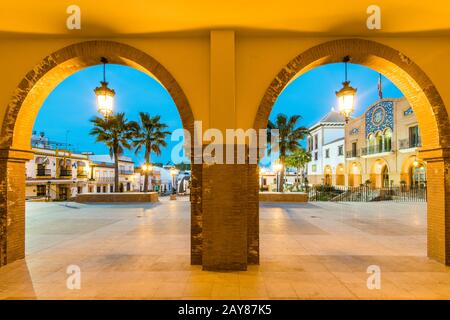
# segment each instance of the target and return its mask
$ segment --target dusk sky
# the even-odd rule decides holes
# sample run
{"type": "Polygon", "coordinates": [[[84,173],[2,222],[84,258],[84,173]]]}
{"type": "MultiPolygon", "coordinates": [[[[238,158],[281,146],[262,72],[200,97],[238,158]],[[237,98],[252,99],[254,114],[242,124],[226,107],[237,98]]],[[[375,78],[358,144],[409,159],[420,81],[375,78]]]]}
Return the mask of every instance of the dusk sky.
{"type": "MultiPolygon", "coordinates": [[[[91,151],[97,154],[108,154],[108,149],[102,143],[95,143],[95,138],[89,135],[91,127],[90,119],[97,114],[93,89],[98,86],[102,75],[102,66],[94,66],[78,72],[64,80],[48,97],[40,110],[33,129],[38,132],[44,131],[46,136],[52,141],[65,142],[67,140],[77,151],[91,151]]],[[[181,120],[176,107],[168,92],[156,81],[140,71],[127,67],[115,65],[107,65],[107,79],[111,87],[116,91],[115,112],[125,112],[129,120],[137,120],[139,111],[146,111],[153,115],[161,115],[161,120],[169,126],[169,131],[182,127],[181,120]]],[[[344,74],[344,64],[332,64],[313,69],[297,79],[286,88],[278,99],[271,114],[271,119],[275,118],[278,113],[284,113],[288,115],[299,114],[303,117],[301,125],[310,126],[321,118],[336,105],[335,91],[340,89],[344,74]]],[[[350,64],[348,67],[350,84],[358,89],[355,116],[361,115],[367,107],[378,99],[377,83],[378,79],[378,73],[365,67],[350,64]]],[[[383,97],[397,98],[404,96],[390,81],[383,77],[383,97]]],[[[164,149],[161,157],[152,156],[152,161],[166,163],[170,160],[171,148],[174,144],[168,137],[168,148],[164,149]]],[[[132,156],[137,165],[143,163],[141,155],[136,156],[133,151],[126,151],[125,155],[132,156]]]]}

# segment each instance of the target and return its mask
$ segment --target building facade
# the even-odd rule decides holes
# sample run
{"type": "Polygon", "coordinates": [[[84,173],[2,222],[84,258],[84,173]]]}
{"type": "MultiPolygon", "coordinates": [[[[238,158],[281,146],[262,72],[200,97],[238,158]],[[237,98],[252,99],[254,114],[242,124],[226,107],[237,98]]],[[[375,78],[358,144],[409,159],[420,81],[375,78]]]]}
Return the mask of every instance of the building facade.
{"type": "MultiPolygon", "coordinates": [[[[115,173],[114,164],[114,159],[112,159],[110,155],[91,155],[90,159],[92,163],[92,174],[89,187],[89,192],[94,193],[105,193],[114,192],[115,173]]],[[[119,159],[119,192],[135,192],[140,190],[140,179],[136,176],[134,163],[130,157],[120,156],[119,159]]]]}
{"type": "Polygon", "coordinates": [[[88,179],[90,171],[90,164],[89,157],[86,155],[72,152],[67,150],[54,148],[45,137],[42,133],[39,137],[34,137],[32,141],[34,158],[26,163],[26,199],[42,199],[65,200],[71,199],[79,193],[88,192],[88,179]]]}
{"type": "Polygon", "coordinates": [[[332,110],[321,119],[321,120],[309,128],[310,134],[307,140],[307,150],[312,154],[312,160],[308,164],[306,168],[308,183],[310,184],[345,185],[345,154],[344,150],[345,146],[345,119],[336,111],[332,110]]]}
{"type": "Polygon", "coordinates": [[[418,149],[421,145],[421,138],[417,120],[415,114],[405,98],[398,99],[382,99],[367,108],[364,114],[357,118],[351,119],[345,127],[346,149],[347,185],[352,186],[358,186],[364,183],[370,184],[373,188],[382,188],[396,185],[417,186],[422,187],[426,185],[426,164],[418,157],[418,149]]]}

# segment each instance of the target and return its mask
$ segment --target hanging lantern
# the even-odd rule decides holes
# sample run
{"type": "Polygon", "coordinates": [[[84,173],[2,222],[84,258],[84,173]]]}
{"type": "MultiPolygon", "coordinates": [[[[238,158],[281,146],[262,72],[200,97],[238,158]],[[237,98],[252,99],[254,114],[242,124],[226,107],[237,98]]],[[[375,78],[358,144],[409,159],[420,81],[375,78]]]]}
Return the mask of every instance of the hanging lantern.
{"type": "Polygon", "coordinates": [[[103,80],[100,87],[95,88],[94,92],[97,98],[97,104],[98,112],[102,114],[106,118],[113,113],[113,108],[115,92],[114,90],[108,87],[108,83],[106,80],[106,65],[108,62],[108,60],[102,56],[101,61],[103,64],[103,80]]]}
{"type": "Polygon", "coordinates": [[[343,61],[345,64],[345,81],[343,82],[343,86],[340,90],[335,93],[338,99],[338,105],[339,111],[345,118],[345,122],[348,123],[348,121],[355,108],[355,100],[357,89],[350,86],[350,81],[347,80],[347,64],[350,60],[350,56],[346,56],[343,61]]]}

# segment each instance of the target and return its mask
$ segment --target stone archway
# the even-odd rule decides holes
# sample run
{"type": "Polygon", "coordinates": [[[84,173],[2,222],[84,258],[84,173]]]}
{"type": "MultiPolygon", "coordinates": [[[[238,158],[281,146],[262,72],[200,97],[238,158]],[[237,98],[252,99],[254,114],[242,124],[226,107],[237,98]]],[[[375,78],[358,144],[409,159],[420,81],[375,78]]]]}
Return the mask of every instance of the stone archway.
{"type": "Polygon", "coordinates": [[[390,169],[387,161],[381,158],[373,162],[373,163],[370,169],[369,175],[372,188],[376,188],[377,189],[389,187],[389,177],[390,169]]]}
{"type": "MultiPolygon", "coordinates": [[[[43,102],[50,92],[63,80],[72,74],[84,68],[99,64],[101,57],[106,57],[110,63],[129,66],[139,70],[158,80],[169,93],[177,106],[184,128],[193,134],[194,125],[194,116],[186,96],[178,83],[167,69],[152,57],[144,52],[128,45],[111,41],[88,41],[74,44],[61,49],[47,56],[25,76],[16,89],[8,105],[1,129],[0,142],[0,266],[24,257],[25,237],[25,162],[33,157],[30,141],[34,121],[43,102]]],[[[198,176],[199,165],[192,165],[191,203],[191,263],[201,265],[202,257],[201,199],[201,188],[198,176]]]]}
{"type": "Polygon", "coordinates": [[[267,88],[257,111],[254,122],[254,129],[265,128],[272,108],[279,95],[292,80],[317,66],[341,62],[345,56],[349,55],[352,63],[363,65],[383,74],[389,79],[400,89],[407,99],[415,113],[422,133],[423,146],[420,151],[420,157],[427,162],[428,174],[428,190],[433,190],[428,196],[428,256],[446,264],[450,264],[450,199],[450,127],[448,114],[442,99],[433,83],[417,64],[400,51],[373,41],[353,38],[330,41],[311,48],[300,54],[284,66],[267,88]]]}

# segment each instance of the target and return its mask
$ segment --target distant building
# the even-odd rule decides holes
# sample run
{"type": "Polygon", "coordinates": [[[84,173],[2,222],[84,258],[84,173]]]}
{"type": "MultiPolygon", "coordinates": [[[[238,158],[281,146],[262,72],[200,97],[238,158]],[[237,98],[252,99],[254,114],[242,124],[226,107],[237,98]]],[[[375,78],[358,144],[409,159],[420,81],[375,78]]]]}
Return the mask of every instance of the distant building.
{"type": "Polygon", "coordinates": [[[328,113],[318,122],[309,128],[310,134],[307,140],[307,150],[312,154],[312,160],[308,164],[306,170],[309,184],[345,185],[345,125],[345,119],[341,114],[333,109],[328,113]]]}
{"type": "Polygon", "coordinates": [[[51,145],[42,132],[39,136],[33,135],[32,144],[32,149],[35,153],[34,158],[26,163],[26,199],[43,198],[50,198],[54,200],[66,200],[74,197],[79,193],[88,192],[88,178],[90,170],[90,162],[87,155],[75,153],[62,149],[56,149],[51,145]]]}
{"type": "Polygon", "coordinates": [[[417,119],[411,107],[405,98],[398,99],[382,99],[367,108],[363,115],[355,119],[351,119],[345,129],[347,174],[348,178],[347,184],[351,186],[357,186],[368,181],[372,187],[378,188],[387,187],[393,185],[422,186],[426,185],[426,165],[418,156],[417,148],[421,146],[421,139],[417,119]]]}
{"type": "MultiPolygon", "coordinates": [[[[114,179],[115,175],[114,166],[114,159],[109,155],[92,155],[89,157],[92,162],[93,171],[93,175],[91,180],[89,192],[103,193],[114,192],[114,179]]],[[[136,181],[134,163],[130,157],[120,156],[119,159],[119,191],[124,192],[139,191],[139,181],[136,181]]]]}
{"type": "MultiPolygon", "coordinates": [[[[38,134],[34,131],[31,142],[35,157],[26,163],[26,199],[35,199],[68,200],[81,193],[109,193],[114,192],[115,176],[115,170],[114,159],[109,155],[94,155],[90,153],[80,153],[67,150],[68,144],[50,141],[43,132],[38,134]]],[[[137,168],[130,157],[119,156],[119,192],[139,192],[144,190],[144,174],[139,167],[137,168]]],[[[172,192],[173,186],[173,180],[168,168],[155,166],[149,177],[149,191],[164,193],[172,192]]],[[[176,178],[177,192],[185,194],[190,193],[190,170],[181,171],[176,178]]]]}

